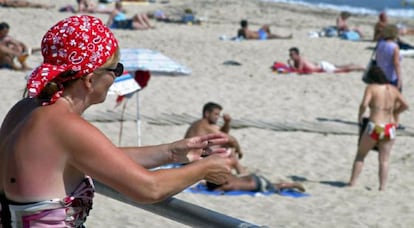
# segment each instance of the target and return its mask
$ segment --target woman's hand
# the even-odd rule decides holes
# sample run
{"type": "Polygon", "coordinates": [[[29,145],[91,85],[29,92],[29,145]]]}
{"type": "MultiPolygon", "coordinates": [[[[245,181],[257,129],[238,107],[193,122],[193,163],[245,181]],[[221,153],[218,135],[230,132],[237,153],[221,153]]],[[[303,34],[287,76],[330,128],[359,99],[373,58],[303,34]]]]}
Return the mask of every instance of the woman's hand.
{"type": "Polygon", "coordinates": [[[205,156],[212,154],[221,153],[224,157],[226,152],[226,148],[219,147],[220,145],[224,145],[228,143],[229,139],[225,134],[221,133],[213,133],[215,134],[210,134],[183,139],[172,143],[170,146],[170,150],[172,158],[173,163],[187,163],[195,161],[200,159],[205,156]]]}

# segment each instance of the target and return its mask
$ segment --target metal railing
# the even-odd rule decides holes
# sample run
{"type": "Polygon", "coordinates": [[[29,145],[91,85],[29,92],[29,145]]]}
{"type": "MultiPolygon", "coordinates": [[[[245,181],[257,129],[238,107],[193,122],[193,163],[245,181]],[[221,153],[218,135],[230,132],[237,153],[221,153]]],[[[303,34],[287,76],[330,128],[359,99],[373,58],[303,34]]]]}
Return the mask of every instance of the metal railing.
{"type": "Polygon", "coordinates": [[[95,180],[95,186],[96,192],[103,195],[142,209],[149,211],[153,213],[170,219],[180,223],[195,227],[199,227],[242,228],[250,228],[267,227],[265,226],[260,226],[225,215],[199,206],[187,202],[173,197],[161,202],[153,204],[140,204],[135,202],[111,188],[95,180]]]}

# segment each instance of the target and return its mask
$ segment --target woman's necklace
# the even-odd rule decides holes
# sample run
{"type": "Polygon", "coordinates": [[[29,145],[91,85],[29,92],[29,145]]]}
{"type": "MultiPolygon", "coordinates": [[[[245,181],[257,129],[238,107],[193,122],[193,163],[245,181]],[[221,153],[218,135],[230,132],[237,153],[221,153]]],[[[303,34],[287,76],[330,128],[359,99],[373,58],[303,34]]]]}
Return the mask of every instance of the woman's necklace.
{"type": "Polygon", "coordinates": [[[62,96],[62,98],[68,102],[70,110],[73,112],[74,112],[74,103],[72,99],[66,96],[62,96]]]}

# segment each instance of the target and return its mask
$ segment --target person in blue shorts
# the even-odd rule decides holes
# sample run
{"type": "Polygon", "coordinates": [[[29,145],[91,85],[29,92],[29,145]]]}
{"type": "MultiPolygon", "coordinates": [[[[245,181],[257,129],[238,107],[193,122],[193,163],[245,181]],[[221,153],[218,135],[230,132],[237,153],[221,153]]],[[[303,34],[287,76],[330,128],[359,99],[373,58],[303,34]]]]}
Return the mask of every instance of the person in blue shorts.
{"type": "Polygon", "coordinates": [[[255,39],[259,40],[276,39],[290,39],[293,37],[292,34],[285,36],[271,33],[269,25],[265,24],[257,31],[250,30],[248,27],[248,21],[246,20],[241,20],[240,24],[241,26],[237,33],[237,37],[245,39],[255,39]]]}
{"type": "Polygon", "coordinates": [[[129,18],[126,14],[124,9],[122,5],[122,2],[119,1],[115,3],[115,7],[110,14],[109,19],[108,17],[107,25],[112,29],[120,29],[141,30],[149,29],[156,28],[150,24],[149,19],[146,13],[139,13],[132,16],[134,17],[129,18]]]}

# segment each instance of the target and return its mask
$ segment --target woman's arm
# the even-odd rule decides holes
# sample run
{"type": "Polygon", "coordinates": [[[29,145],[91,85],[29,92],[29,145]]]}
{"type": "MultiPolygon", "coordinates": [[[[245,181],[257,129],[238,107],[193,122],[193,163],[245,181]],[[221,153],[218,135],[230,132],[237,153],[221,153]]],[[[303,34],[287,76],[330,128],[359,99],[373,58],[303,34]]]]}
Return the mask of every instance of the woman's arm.
{"type": "Polygon", "coordinates": [[[396,73],[398,81],[398,86],[397,86],[400,90],[402,87],[402,79],[400,63],[400,51],[398,45],[397,45],[394,50],[393,59],[393,63],[396,73]]]}
{"type": "Polygon", "coordinates": [[[146,168],[152,168],[171,163],[189,163],[200,159],[202,155],[207,155],[204,153],[221,153],[226,150],[221,148],[209,149],[208,147],[216,145],[225,145],[229,140],[225,134],[209,134],[203,136],[193,137],[179,140],[171,143],[152,146],[134,147],[125,147],[119,148],[137,163],[146,168]]]}
{"type": "Polygon", "coordinates": [[[372,94],[371,96],[370,86],[367,86],[365,90],[363,98],[359,107],[358,118],[358,123],[362,123],[362,119],[363,115],[365,112],[371,100],[372,94]]]}
{"type": "MultiPolygon", "coordinates": [[[[219,184],[224,183],[230,172],[233,161],[225,155],[215,154],[208,157],[179,168],[165,170],[149,171],[138,164],[125,153],[114,145],[111,141],[96,128],[84,120],[77,117],[71,116],[65,118],[66,122],[53,129],[56,130],[52,135],[56,136],[57,143],[63,147],[67,155],[67,162],[84,173],[115,189],[125,195],[138,202],[145,203],[152,203],[160,201],[177,193],[200,180],[207,179],[219,184]]],[[[172,151],[173,154],[178,151],[172,151]]]]}
{"type": "Polygon", "coordinates": [[[395,90],[395,91],[397,95],[396,99],[396,103],[398,103],[397,107],[394,111],[394,115],[397,116],[401,113],[407,110],[408,110],[409,106],[408,103],[403,95],[396,89],[395,90]]]}

